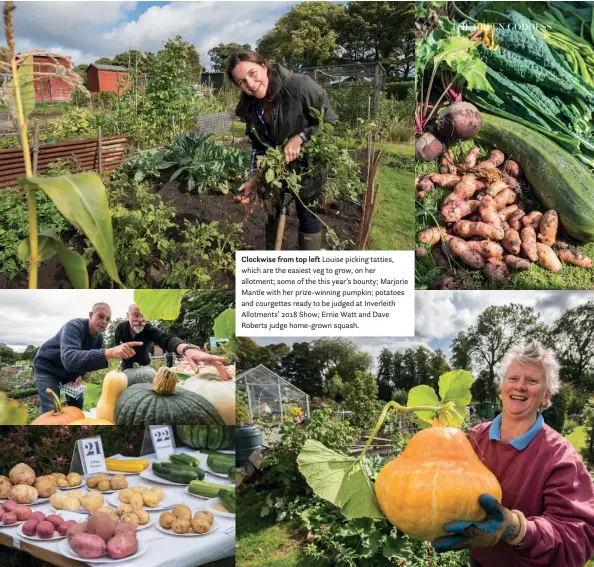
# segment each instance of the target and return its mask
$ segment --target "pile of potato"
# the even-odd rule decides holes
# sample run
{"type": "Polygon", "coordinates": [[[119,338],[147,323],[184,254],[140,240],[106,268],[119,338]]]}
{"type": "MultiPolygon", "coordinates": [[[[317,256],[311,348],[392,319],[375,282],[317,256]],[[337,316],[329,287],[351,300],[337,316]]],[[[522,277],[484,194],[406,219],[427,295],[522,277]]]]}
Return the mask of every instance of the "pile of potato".
{"type": "Polygon", "coordinates": [[[143,505],[154,509],[165,497],[165,491],[159,487],[154,487],[150,489],[144,486],[134,486],[134,487],[121,490],[118,495],[120,501],[131,506],[135,509],[139,509],[143,507],[143,505]]]}
{"type": "Polygon", "coordinates": [[[66,492],[57,492],[50,497],[50,504],[57,510],[61,510],[77,512],[82,508],[88,512],[94,512],[100,509],[104,504],[104,497],[101,492],[94,490],[84,493],[77,489],[66,492]]]}
{"type": "Polygon", "coordinates": [[[213,513],[203,510],[196,512],[192,518],[192,510],[188,506],[182,505],[176,505],[171,512],[162,513],[159,518],[159,522],[162,527],[167,529],[171,529],[178,534],[184,534],[191,530],[198,534],[202,534],[207,533],[211,530],[214,519],[213,513]]]}
{"type": "Polygon", "coordinates": [[[78,473],[72,472],[67,475],[60,473],[52,473],[48,475],[56,479],[56,483],[58,488],[78,487],[82,484],[82,476],[78,473]]]}
{"type": "Polygon", "coordinates": [[[96,489],[102,492],[112,490],[119,490],[127,488],[128,483],[124,474],[116,474],[110,477],[108,474],[103,473],[99,475],[90,477],[86,480],[87,488],[96,489]]]}
{"type": "MultiPolygon", "coordinates": [[[[438,266],[449,269],[448,256],[456,258],[472,268],[482,270],[487,279],[498,282],[508,282],[510,277],[510,269],[518,271],[529,270],[531,261],[552,272],[561,272],[563,262],[590,269],[593,265],[593,260],[557,238],[559,223],[557,212],[552,210],[543,213],[530,209],[528,204],[519,200],[521,186],[524,182],[519,165],[514,161],[506,158],[500,150],[492,150],[487,159],[477,162],[478,148],[474,147],[457,165],[450,148],[441,159],[440,173],[430,173],[416,180],[416,196],[421,199],[436,186],[453,190],[442,200],[441,215],[442,226],[429,228],[419,233],[416,238],[421,244],[433,246],[441,243],[441,247],[434,247],[431,252],[438,266]],[[552,250],[554,245],[559,251],[552,250]]],[[[447,281],[441,276],[431,287],[447,287],[447,281]]],[[[423,256],[427,251],[423,248],[418,248],[416,256],[423,256]]]]}
{"type": "Polygon", "coordinates": [[[47,516],[38,510],[37,512],[31,512],[22,527],[23,534],[30,536],[37,536],[43,539],[51,539],[57,531],[60,536],[65,537],[70,528],[78,523],[74,520],[66,520],[55,514],[51,514],[47,516]]]}
{"type": "Polygon", "coordinates": [[[67,532],[67,537],[71,548],[75,554],[84,559],[94,559],[106,555],[112,559],[121,559],[132,555],[138,551],[138,542],[135,529],[128,524],[114,520],[106,513],[98,511],[91,515],[87,521],[71,527],[67,532]]]}
{"type": "Polygon", "coordinates": [[[0,521],[4,525],[12,525],[18,522],[26,521],[31,515],[33,513],[31,507],[24,505],[20,505],[13,500],[9,500],[0,506],[0,521]]]}

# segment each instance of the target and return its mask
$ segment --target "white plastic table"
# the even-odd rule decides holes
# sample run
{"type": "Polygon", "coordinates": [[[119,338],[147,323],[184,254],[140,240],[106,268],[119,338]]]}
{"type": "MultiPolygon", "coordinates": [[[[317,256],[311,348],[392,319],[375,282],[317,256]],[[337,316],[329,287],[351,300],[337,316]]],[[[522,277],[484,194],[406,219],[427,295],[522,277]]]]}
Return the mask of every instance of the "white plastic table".
{"type": "MultiPolygon", "coordinates": [[[[99,564],[93,563],[93,567],[106,567],[110,565],[121,567],[163,567],[173,565],[177,567],[197,567],[223,558],[235,556],[235,519],[215,516],[215,520],[219,527],[216,531],[205,535],[193,537],[185,537],[166,534],[157,529],[155,525],[160,515],[164,510],[152,512],[147,509],[154,524],[150,527],[136,532],[139,540],[161,537],[148,543],[149,547],[148,551],[136,559],[111,564],[107,562],[99,564]]],[[[18,526],[13,527],[0,527],[0,544],[21,550],[60,567],[81,567],[88,564],[83,561],[76,561],[59,553],[58,546],[62,540],[50,541],[38,541],[25,538],[18,533],[18,526]]],[[[159,486],[165,490],[167,494],[178,496],[183,504],[187,505],[194,511],[205,508],[206,500],[194,497],[185,492],[185,486],[158,484],[135,475],[126,475],[129,486],[143,485],[149,487],[159,486]]],[[[184,447],[176,449],[176,453],[184,452],[195,456],[205,463],[206,455],[184,447]]],[[[51,513],[49,502],[31,507],[36,511],[41,511],[47,515],[51,513]]],[[[203,480],[229,485],[233,485],[223,478],[208,476],[203,480]]],[[[140,457],[151,462],[159,461],[154,454],[140,457]]],[[[109,495],[105,495],[105,505],[109,505],[108,501],[109,495]]],[[[122,455],[112,455],[116,458],[122,455]]]]}

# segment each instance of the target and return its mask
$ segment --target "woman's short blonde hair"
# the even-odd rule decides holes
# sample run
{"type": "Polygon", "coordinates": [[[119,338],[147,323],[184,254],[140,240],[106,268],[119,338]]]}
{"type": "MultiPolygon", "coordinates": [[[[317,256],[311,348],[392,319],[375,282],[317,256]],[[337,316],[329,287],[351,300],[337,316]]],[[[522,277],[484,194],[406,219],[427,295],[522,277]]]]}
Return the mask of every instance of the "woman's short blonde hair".
{"type": "Polygon", "coordinates": [[[560,391],[559,370],[560,366],[553,350],[547,349],[538,341],[532,341],[530,342],[510,349],[506,354],[503,361],[503,375],[499,379],[499,384],[500,388],[510,365],[516,362],[523,364],[526,363],[535,363],[541,366],[544,374],[546,383],[550,396],[546,405],[545,409],[551,406],[551,397],[560,391]]]}

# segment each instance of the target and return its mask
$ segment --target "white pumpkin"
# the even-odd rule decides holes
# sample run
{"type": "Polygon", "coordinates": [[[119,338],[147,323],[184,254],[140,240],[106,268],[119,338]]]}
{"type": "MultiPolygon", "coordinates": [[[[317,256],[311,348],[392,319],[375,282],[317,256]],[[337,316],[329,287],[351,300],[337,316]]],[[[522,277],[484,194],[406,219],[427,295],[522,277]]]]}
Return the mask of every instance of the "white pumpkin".
{"type": "Polygon", "coordinates": [[[209,401],[217,410],[227,425],[235,425],[236,421],[236,413],[235,402],[236,398],[235,387],[235,378],[226,381],[221,379],[217,373],[201,373],[188,379],[183,383],[182,387],[199,395],[209,401]]]}

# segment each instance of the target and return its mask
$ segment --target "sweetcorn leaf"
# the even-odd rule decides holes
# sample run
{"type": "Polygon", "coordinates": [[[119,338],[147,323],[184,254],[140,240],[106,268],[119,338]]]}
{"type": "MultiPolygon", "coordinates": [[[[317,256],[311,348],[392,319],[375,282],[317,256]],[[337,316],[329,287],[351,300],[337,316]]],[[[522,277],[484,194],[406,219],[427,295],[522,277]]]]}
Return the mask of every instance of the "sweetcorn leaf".
{"type": "Polygon", "coordinates": [[[175,320],[179,315],[182,299],[187,290],[183,289],[168,289],[162,290],[138,289],[134,291],[134,300],[144,317],[149,320],[175,320]]]}
{"type": "Polygon", "coordinates": [[[33,55],[28,55],[21,63],[17,70],[23,112],[25,121],[26,121],[35,107],[35,92],[33,66],[33,55]]]}
{"type": "MultiPolygon", "coordinates": [[[[431,406],[436,407],[440,405],[439,400],[434,390],[429,385],[421,385],[413,388],[409,391],[407,403],[407,407],[424,406],[431,406]]],[[[420,420],[431,425],[436,414],[432,411],[415,411],[414,413],[420,420]]]]}
{"type": "Polygon", "coordinates": [[[374,485],[365,472],[360,461],[329,449],[317,441],[309,439],[305,443],[297,459],[299,469],[316,495],[329,501],[340,508],[344,515],[351,518],[369,517],[374,518],[384,518],[376,500],[374,485]]]}

